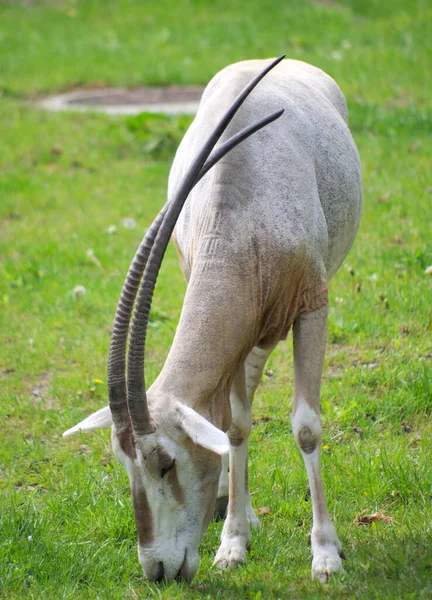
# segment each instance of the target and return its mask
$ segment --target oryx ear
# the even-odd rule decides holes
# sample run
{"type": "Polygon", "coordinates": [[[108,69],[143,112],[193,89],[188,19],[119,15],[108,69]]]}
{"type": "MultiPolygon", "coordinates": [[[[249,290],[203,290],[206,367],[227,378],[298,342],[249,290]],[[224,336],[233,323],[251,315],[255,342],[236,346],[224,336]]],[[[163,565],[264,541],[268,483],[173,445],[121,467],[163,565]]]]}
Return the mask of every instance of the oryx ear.
{"type": "Polygon", "coordinates": [[[220,455],[228,454],[229,448],[229,440],[227,435],[191,408],[178,401],[176,408],[176,417],[180,426],[187,435],[194,443],[199,445],[220,455]]]}
{"type": "Polygon", "coordinates": [[[85,432],[106,427],[110,427],[113,423],[111,413],[109,406],[107,406],[92,414],[85,419],[81,422],[63,433],[63,437],[67,437],[76,434],[80,432],[85,432]]]}

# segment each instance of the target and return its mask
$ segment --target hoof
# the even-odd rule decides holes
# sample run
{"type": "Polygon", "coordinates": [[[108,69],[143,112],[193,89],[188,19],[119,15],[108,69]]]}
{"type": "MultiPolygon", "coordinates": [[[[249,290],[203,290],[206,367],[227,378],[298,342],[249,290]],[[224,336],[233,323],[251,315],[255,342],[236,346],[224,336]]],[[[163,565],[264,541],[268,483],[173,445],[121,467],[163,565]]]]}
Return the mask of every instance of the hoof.
{"type": "Polygon", "coordinates": [[[246,555],[247,547],[251,545],[248,541],[246,544],[244,539],[240,538],[239,539],[227,540],[225,544],[223,541],[216,555],[213,565],[220,570],[239,567],[241,565],[246,561],[246,555]]]}
{"type": "Polygon", "coordinates": [[[312,579],[319,581],[322,583],[328,583],[332,575],[343,570],[341,558],[338,553],[329,551],[321,553],[313,559],[312,566],[312,579]]]}

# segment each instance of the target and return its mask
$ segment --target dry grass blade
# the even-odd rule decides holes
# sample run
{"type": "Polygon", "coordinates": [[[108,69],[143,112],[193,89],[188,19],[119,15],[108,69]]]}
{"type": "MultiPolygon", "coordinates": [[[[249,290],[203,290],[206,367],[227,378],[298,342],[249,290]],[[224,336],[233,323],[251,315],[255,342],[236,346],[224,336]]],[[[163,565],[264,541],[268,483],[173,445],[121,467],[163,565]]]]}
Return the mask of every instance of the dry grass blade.
{"type": "Polygon", "coordinates": [[[378,511],[371,514],[361,514],[357,516],[356,521],[358,526],[365,525],[370,525],[374,522],[381,521],[387,524],[391,524],[395,523],[395,519],[391,516],[386,514],[382,511],[378,511]]]}

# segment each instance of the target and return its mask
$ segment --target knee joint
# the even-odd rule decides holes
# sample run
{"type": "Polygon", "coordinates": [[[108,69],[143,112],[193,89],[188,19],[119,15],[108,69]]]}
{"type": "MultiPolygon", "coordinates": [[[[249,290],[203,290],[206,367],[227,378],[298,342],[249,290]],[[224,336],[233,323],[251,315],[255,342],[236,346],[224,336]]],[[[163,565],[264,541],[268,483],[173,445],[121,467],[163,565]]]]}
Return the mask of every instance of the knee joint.
{"type": "Polygon", "coordinates": [[[227,433],[230,441],[231,445],[236,446],[240,446],[243,442],[247,440],[249,436],[251,428],[248,423],[240,424],[232,423],[227,433]]]}
{"type": "Polygon", "coordinates": [[[311,454],[315,449],[317,445],[318,441],[317,437],[310,427],[307,425],[303,425],[296,437],[296,440],[302,451],[307,454],[311,454]]]}
{"type": "Polygon", "coordinates": [[[304,453],[311,454],[319,445],[321,441],[321,430],[320,419],[314,410],[305,402],[300,402],[292,418],[293,431],[295,438],[297,444],[304,453]]]}
{"type": "Polygon", "coordinates": [[[250,410],[245,409],[242,405],[232,403],[232,419],[231,424],[227,433],[228,436],[232,445],[238,446],[249,438],[252,425],[252,418],[250,410]]]}

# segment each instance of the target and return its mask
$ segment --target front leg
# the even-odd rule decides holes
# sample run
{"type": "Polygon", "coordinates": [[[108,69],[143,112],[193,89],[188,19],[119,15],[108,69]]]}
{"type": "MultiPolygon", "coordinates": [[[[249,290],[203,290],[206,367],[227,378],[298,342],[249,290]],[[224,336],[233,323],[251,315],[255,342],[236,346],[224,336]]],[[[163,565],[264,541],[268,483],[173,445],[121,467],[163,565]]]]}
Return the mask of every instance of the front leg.
{"type": "Polygon", "coordinates": [[[313,519],[311,542],[313,558],[312,565],[312,578],[324,582],[328,581],[331,574],[342,569],[342,548],[334,527],[330,519],[325,499],[320,463],[321,427],[319,412],[319,403],[320,385],[327,333],[327,306],[317,311],[300,316],[295,323],[294,332],[295,401],[292,422],[295,439],[302,453],[307,472],[312,501],[313,519]]]}
{"type": "MultiPolygon", "coordinates": [[[[263,349],[258,347],[254,347],[247,357],[244,367],[247,403],[244,397],[244,388],[238,391],[236,391],[241,382],[233,386],[232,392],[230,398],[232,407],[233,419],[237,428],[237,436],[242,423],[246,424],[251,422],[251,408],[255,392],[261,380],[264,367],[269,356],[273,348],[263,349]],[[243,395],[241,400],[239,397],[240,391],[243,395]]],[[[215,511],[214,516],[216,520],[223,519],[227,516],[229,493],[229,456],[225,456],[222,460],[222,468],[220,477],[215,511]]],[[[245,468],[245,495],[246,511],[248,520],[253,529],[258,530],[260,527],[260,522],[252,507],[249,488],[247,450],[246,449],[245,468]]],[[[232,452],[231,461],[235,460],[232,452]]],[[[243,433],[246,434],[247,427],[243,433]]],[[[249,434],[247,432],[246,439],[249,434]]]]}
{"type": "Polygon", "coordinates": [[[245,464],[247,460],[247,439],[238,444],[230,438],[230,459],[229,482],[229,499],[227,513],[221,536],[221,543],[215,558],[214,564],[221,568],[232,567],[236,566],[245,561],[247,551],[250,547],[250,533],[248,517],[246,510],[245,469],[245,464]]]}
{"type": "MultiPolygon", "coordinates": [[[[217,520],[225,519],[227,515],[229,492],[229,455],[224,455],[222,458],[222,465],[221,474],[219,480],[217,499],[214,514],[214,519],[217,520]]],[[[247,453],[246,451],[245,478],[245,498],[247,518],[250,526],[255,530],[259,530],[260,526],[260,522],[252,506],[249,488],[248,466],[247,453]]]]}
{"type": "MultiPolygon", "coordinates": [[[[245,561],[247,551],[250,547],[250,525],[255,529],[259,528],[259,520],[252,508],[249,491],[248,478],[248,438],[250,433],[252,420],[251,407],[255,391],[261,379],[263,368],[272,349],[261,349],[255,346],[247,357],[244,367],[236,375],[233,382],[230,397],[232,416],[232,423],[228,433],[230,441],[229,466],[229,496],[227,514],[222,533],[220,546],[213,563],[222,568],[229,566],[236,566],[245,561]]],[[[222,475],[218,499],[225,493],[224,480],[222,475]]]]}
{"type": "Polygon", "coordinates": [[[248,439],[251,427],[251,409],[246,392],[244,367],[235,376],[232,386],[230,398],[232,414],[232,422],[227,434],[230,440],[229,463],[229,498],[226,518],[221,535],[221,544],[215,558],[214,563],[221,568],[236,566],[245,561],[246,553],[250,546],[250,532],[246,509],[246,485],[245,468],[247,463],[248,439]]]}

